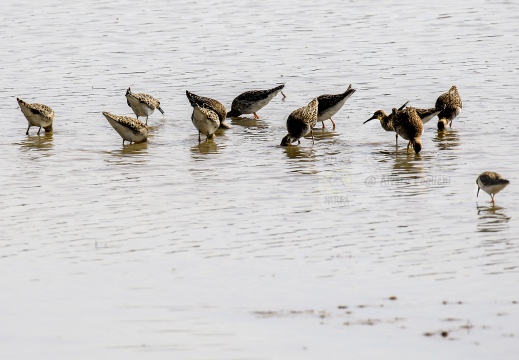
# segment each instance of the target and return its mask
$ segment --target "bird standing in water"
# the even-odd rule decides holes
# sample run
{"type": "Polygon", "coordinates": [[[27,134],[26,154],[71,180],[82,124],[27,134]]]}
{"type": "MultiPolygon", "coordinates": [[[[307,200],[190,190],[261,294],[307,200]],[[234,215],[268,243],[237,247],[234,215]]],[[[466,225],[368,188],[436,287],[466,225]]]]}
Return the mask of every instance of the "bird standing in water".
{"type": "Polygon", "coordinates": [[[49,106],[41,104],[36,103],[30,104],[18,98],[17,99],[18,104],[28,123],[28,127],[26,133],[27,136],[31,126],[35,126],[39,127],[37,134],[39,135],[42,127],[48,132],[52,131],[52,128],[54,116],[54,112],[49,106]]]}
{"type": "Polygon", "coordinates": [[[199,106],[200,108],[204,108],[209,109],[213,111],[218,115],[220,122],[219,127],[227,129],[231,127],[225,122],[225,120],[227,115],[227,111],[224,105],[218,101],[214,99],[197,95],[190,92],[186,90],[186,95],[192,107],[199,106]]]}
{"type": "Polygon", "coordinates": [[[322,128],[325,128],[324,121],[330,119],[333,125],[334,130],[336,125],[332,118],[342,107],[347,100],[357,89],[352,89],[352,85],[350,84],[347,90],[343,93],[335,95],[331,95],[327,94],[323,95],[317,97],[318,103],[318,117],[317,121],[322,123],[322,128]]]}
{"type": "Polygon", "coordinates": [[[395,132],[403,138],[408,140],[407,151],[409,151],[409,147],[413,146],[414,152],[418,154],[421,150],[422,146],[420,137],[423,132],[424,128],[423,124],[415,109],[411,107],[402,110],[398,110],[394,107],[392,111],[393,121],[393,125],[395,129],[395,132]]]}
{"type": "Polygon", "coordinates": [[[479,194],[479,190],[481,189],[491,196],[491,200],[492,204],[495,204],[494,199],[495,194],[496,194],[502,190],[508,185],[509,185],[510,181],[506,179],[496,172],[487,171],[480,174],[476,180],[476,184],[478,185],[477,197],[479,194]]]}
{"type": "Polygon", "coordinates": [[[163,115],[164,113],[160,106],[160,101],[150,95],[142,93],[133,93],[130,88],[128,88],[125,96],[126,96],[128,106],[132,109],[138,120],[139,116],[146,116],[146,126],[148,121],[148,118],[157,108],[163,115]]]}
{"type": "Polygon", "coordinates": [[[282,91],[285,85],[283,84],[271,89],[265,90],[257,90],[247,91],[241,94],[234,99],[231,106],[231,110],[227,113],[226,117],[237,117],[243,114],[253,114],[255,119],[259,119],[259,117],[256,113],[265,106],[280,92],[282,93],[283,99],[287,97],[285,95],[282,91]]]}
{"type": "Polygon", "coordinates": [[[316,97],[307,105],[293,111],[289,116],[286,124],[288,133],[282,140],[280,146],[286,146],[296,141],[300,144],[300,139],[310,133],[312,137],[312,144],[314,144],[313,132],[313,128],[316,124],[317,120],[318,106],[318,101],[316,97]]]}
{"type": "Polygon", "coordinates": [[[454,84],[448,91],[439,96],[436,102],[435,107],[438,109],[443,109],[438,115],[439,120],[438,123],[438,130],[444,130],[448,122],[450,127],[452,127],[452,122],[454,118],[458,116],[461,112],[462,106],[462,101],[457,88],[454,84]]]}
{"type": "MultiPolygon", "coordinates": [[[[384,110],[377,110],[373,115],[372,117],[363,122],[363,124],[375,119],[379,120],[382,127],[385,131],[395,131],[393,121],[393,115],[391,112],[388,116],[384,110]]],[[[409,101],[408,101],[402,105],[398,110],[399,111],[405,108],[409,101]]],[[[396,134],[396,146],[398,146],[398,134],[396,134]]]]}

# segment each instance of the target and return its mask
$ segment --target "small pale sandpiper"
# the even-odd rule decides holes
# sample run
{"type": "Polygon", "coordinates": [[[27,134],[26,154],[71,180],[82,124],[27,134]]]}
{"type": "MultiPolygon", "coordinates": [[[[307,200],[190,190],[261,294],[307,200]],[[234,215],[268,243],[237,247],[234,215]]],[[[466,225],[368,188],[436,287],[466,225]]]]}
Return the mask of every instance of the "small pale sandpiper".
{"type": "Polygon", "coordinates": [[[121,116],[112,114],[108,112],[104,112],[102,113],[111,125],[119,134],[123,139],[123,146],[125,141],[129,141],[131,145],[132,142],[138,143],[147,141],[148,131],[148,126],[138,119],[127,116],[121,116]]]}
{"type": "Polygon", "coordinates": [[[204,108],[209,109],[213,111],[217,114],[220,121],[219,127],[227,129],[231,127],[225,122],[225,120],[227,115],[227,111],[224,105],[218,101],[214,99],[197,95],[190,92],[186,90],[186,95],[192,107],[199,106],[200,108],[204,108]]]}
{"type": "Polygon", "coordinates": [[[48,132],[52,131],[53,127],[54,112],[49,106],[41,104],[36,103],[30,104],[18,98],[17,99],[18,104],[21,110],[28,122],[28,127],[26,133],[27,136],[31,126],[35,126],[39,127],[37,134],[39,135],[42,127],[48,132]]]}
{"type": "Polygon", "coordinates": [[[492,204],[495,204],[494,199],[495,194],[496,194],[502,190],[508,185],[509,185],[510,181],[506,179],[502,176],[495,172],[487,171],[480,174],[476,180],[476,184],[478,185],[477,197],[479,194],[479,190],[481,189],[491,196],[491,200],[492,204]]]}
{"type": "Polygon", "coordinates": [[[148,94],[142,93],[133,93],[130,88],[128,88],[126,94],[127,103],[131,108],[137,117],[137,120],[141,116],[146,116],[146,126],[148,121],[148,118],[157,108],[163,115],[164,113],[160,106],[160,101],[148,94]]]}

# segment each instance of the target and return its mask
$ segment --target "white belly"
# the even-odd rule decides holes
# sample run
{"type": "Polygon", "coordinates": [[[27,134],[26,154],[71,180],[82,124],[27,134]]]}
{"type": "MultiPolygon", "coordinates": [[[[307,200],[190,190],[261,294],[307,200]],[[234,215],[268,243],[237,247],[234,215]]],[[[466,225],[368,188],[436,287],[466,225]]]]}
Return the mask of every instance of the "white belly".
{"type": "Polygon", "coordinates": [[[155,110],[151,108],[145,104],[141,102],[135,98],[130,96],[127,97],[127,98],[130,104],[130,105],[136,116],[145,116],[147,117],[151,115],[154,111],[155,110]]]}
{"type": "Polygon", "coordinates": [[[204,113],[200,111],[198,107],[193,108],[192,121],[193,124],[199,132],[207,136],[214,134],[219,127],[220,123],[218,121],[214,121],[208,118],[204,113]]]}
{"type": "Polygon", "coordinates": [[[478,186],[484,191],[488,194],[496,194],[503,190],[508,184],[504,183],[506,184],[487,185],[486,186],[482,184],[480,180],[478,178],[478,186]]]}
{"type": "Polygon", "coordinates": [[[347,97],[342,100],[335,105],[331,107],[326,110],[319,116],[317,120],[318,122],[322,122],[328,119],[329,119],[337,113],[342,107],[346,101],[349,97],[348,95],[347,97]]]}
{"type": "Polygon", "coordinates": [[[143,132],[141,132],[137,133],[137,134],[130,129],[109,118],[107,118],[109,122],[112,126],[119,134],[124,140],[137,143],[141,142],[146,141],[147,137],[147,133],[143,132]]]}

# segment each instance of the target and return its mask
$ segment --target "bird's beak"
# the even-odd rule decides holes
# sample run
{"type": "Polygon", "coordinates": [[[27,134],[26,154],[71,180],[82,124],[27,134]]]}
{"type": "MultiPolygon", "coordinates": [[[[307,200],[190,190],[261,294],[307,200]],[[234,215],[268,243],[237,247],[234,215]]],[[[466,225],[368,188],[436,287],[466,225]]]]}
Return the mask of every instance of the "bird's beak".
{"type": "Polygon", "coordinates": [[[480,188],[478,185],[477,197],[478,197],[480,188]]]}
{"type": "Polygon", "coordinates": [[[374,117],[372,117],[367,120],[362,123],[364,124],[376,118],[374,117]]]}

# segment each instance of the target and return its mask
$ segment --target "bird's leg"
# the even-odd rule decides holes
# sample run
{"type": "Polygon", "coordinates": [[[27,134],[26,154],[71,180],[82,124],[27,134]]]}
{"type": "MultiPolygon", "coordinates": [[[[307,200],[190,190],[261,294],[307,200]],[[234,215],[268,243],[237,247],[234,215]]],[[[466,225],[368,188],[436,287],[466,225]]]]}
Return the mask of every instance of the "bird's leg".
{"type": "Polygon", "coordinates": [[[39,129],[37,133],[37,135],[39,135],[41,130],[41,127],[39,127],[39,129]]]}
{"type": "Polygon", "coordinates": [[[398,134],[396,134],[396,147],[398,147],[398,134]]]}
{"type": "Polygon", "coordinates": [[[300,145],[300,140],[298,138],[298,145],[300,145]]]}
{"type": "Polygon", "coordinates": [[[451,129],[452,125],[452,121],[451,119],[449,126],[451,129]]]}
{"type": "Polygon", "coordinates": [[[200,144],[201,141],[200,132],[200,130],[198,136],[199,134],[198,138],[200,144]]]}
{"type": "Polygon", "coordinates": [[[331,117],[330,119],[333,125],[333,129],[335,129],[336,125],[331,117]]]}
{"type": "Polygon", "coordinates": [[[257,119],[255,120],[259,119],[259,116],[254,112],[253,114],[255,119],[257,119]]]}
{"type": "Polygon", "coordinates": [[[283,95],[283,101],[286,97],[286,96],[281,90],[282,97],[283,95]]]}
{"type": "Polygon", "coordinates": [[[123,141],[122,145],[124,146],[125,140],[124,138],[123,141]]]}
{"type": "Polygon", "coordinates": [[[326,128],[325,127],[324,121],[322,121],[322,129],[326,128]]]}
{"type": "Polygon", "coordinates": [[[31,126],[29,123],[26,133],[27,136],[29,134],[29,130],[31,126]]]}
{"type": "Polygon", "coordinates": [[[147,115],[146,122],[146,126],[148,121],[148,117],[147,115]]]}
{"type": "Polygon", "coordinates": [[[312,144],[314,144],[314,143],[313,128],[312,130],[311,128],[310,134],[311,132],[312,144]]]}
{"type": "Polygon", "coordinates": [[[406,152],[410,151],[409,150],[409,147],[411,143],[411,141],[409,141],[407,145],[407,149],[406,152]]]}
{"type": "Polygon", "coordinates": [[[495,204],[494,200],[494,196],[495,195],[491,194],[491,203],[494,204],[495,204]]]}

